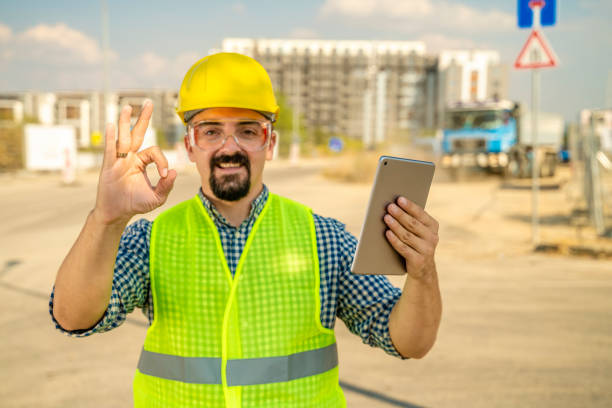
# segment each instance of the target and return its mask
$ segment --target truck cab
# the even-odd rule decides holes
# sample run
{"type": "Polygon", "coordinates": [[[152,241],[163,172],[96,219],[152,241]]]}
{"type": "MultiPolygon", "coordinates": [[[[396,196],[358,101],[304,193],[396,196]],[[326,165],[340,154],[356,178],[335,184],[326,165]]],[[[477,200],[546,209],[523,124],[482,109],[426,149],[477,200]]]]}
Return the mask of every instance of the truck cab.
{"type": "Polygon", "coordinates": [[[519,125],[518,120],[518,105],[509,101],[499,101],[483,103],[457,104],[448,108],[445,113],[445,123],[443,131],[442,146],[443,155],[441,164],[445,167],[457,167],[476,166],[493,170],[507,166],[509,150],[518,142],[519,125]]]}
{"type": "Polygon", "coordinates": [[[491,102],[476,102],[468,104],[457,104],[448,108],[445,113],[445,123],[442,140],[442,166],[449,168],[453,171],[459,168],[474,167],[481,168],[493,173],[499,173],[509,177],[525,178],[531,176],[535,156],[539,175],[544,178],[554,176],[558,156],[563,144],[564,122],[562,115],[552,113],[538,112],[537,139],[531,130],[531,115],[527,112],[523,112],[519,104],[511,101],[493,101],[491,102]]]}

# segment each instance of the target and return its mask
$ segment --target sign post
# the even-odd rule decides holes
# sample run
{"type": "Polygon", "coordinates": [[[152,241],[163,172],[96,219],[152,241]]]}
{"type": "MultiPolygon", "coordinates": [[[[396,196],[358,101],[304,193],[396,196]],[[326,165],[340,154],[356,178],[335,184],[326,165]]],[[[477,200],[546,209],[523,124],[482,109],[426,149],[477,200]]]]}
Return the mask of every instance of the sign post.
{"type": "Polygon", "coordinates": [[[558,60],[551,48],[547,43],[543,34],[539,31],[540,25],[554,25],[556,21],[555,0],[518,0],[518,25],[522,28],[534,27],[515,63],[515,68],[532,70],[531,120],[532,166],[532,242],[534,246],[538,245],[540,240],[539,231],[539,166],[540,150],[538,144],[538,117],[540,89],[540,68],[552,67],[556,66],[558,60]],[[527,12],[530,8],[531,13],[527,12]]]}
{"type": "MultiPolygon", "coordinates": [[[[540,84],[540,75],[539,68],[532,68],[532,113],[531,117],[532,123],[532,173],[532,243],[534,247],[538,245],[540,240],[539,229],[539,159],[538,132],[538,114],[539,106],[540,84]]],[[[534,7],[534,14],[539,17],[539,7],[534,7]]],[[[537,29],[537,24],[533,29],[537,29]]]]}

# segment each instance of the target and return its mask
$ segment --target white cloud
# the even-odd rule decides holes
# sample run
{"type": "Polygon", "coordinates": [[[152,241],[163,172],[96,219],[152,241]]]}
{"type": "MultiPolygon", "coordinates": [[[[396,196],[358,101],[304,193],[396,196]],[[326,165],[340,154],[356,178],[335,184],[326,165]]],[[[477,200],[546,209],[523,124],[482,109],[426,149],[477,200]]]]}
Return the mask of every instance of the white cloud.
{"type": "Polygon", "coordinates": [[[0,43],[4,42],[8,42],[11,38],[12,36],[12,32],[11,28],[1,23],[0,24],[0,43]]]}
{"type": "Polygon", "coordinates": [[[131,87],[151,87],[178,88],[184,76],[191,66],[198,60],[204,56],[193,51],[187,51],[170,58],[163,57],[151,51],[147,51],[134,57],[120,66],[114,67],[115,75],[120,83],[120,86],[131,87]]]}
{"type": "Polygon", "coordinates": [[[454,4],[448,3],[444,4],[440,3],[441,7],[439,16],[442,22],[450,21],[450,26],[467,31],[502,31],[510,29],[514,29],[515,23],[515,16],[510,14],[494,10],[484,11],[459,4],[454,4]]]}
{"type": "MultiPolygon", "coordinates": [[[[95,39],[62,23],[54,25],[40,24],[15,33],[7,26],[0,23],[0,70],[5,76],[0,75],[0,88],[13,90],[34,89],[56,90],[61,89],[98,89],[102,86],[103,72],[103,52],[95,39]]],[[[148,88],[157,87],[178,89],[183,78],[190,66],[205,55],[190,50],[171,57],[160,55],[151,51],[146,51],[136,55],[122,58],[119,64],[117,54],[109,51],[111,88],[148,88]]]]}
{"type": "Polygon", "coordinates": [[[342,17],[350,19],[353,24],[363,25],[371,28],[376,27],[403,33],[434,30],[442,28],[446,31],[473,32],[489,32],[510,30],[514,27],[514,15],[494,10],[483,10],[444,0],[413,0],[409,1],[385,0],[326,0],[319,10],[320,17],[331,18],[342,17]]]}
{"type": "Polygon", "coordinates": [[[11,28],[1,23],[0,24],[0,61],[5,62],[11,60],[14,56],[14,49],[10,45],[11,40],[13,35],[11,28]]]}
{"type": "Polygon", "coordinates": [[[165,71],[168,65],[168,61],[162,57],[152,52],[146,52],[141,54],[134,59],[133,63],[135,71],[138,72],[147,77],[155,76],[165,71]]]}
{"type": "Polygon", "coordinates": [[[41,60],[41,62],[55,62],[95,64],[101,62],[103,58],[103,53],[96,40],[77,30],[73,29],[62,23],[54,25],[40,24],[28,29],[17,36],[18,47],[23,50],[23,54],[27,57],[41,60]]]}
{"type": "Polygon", "coordinates": [[[289,33],[289,37],[291,38],[298,39],[311,39],[318,38],[319,36],[314,30],[307,28],[300,27],[296,27],[289,33]]]}
{"type": "Polygon", "coordinates": [[[187,72],[191,66],[197,62],[200,59],[207,56],[200,53],[193,51],[186,51],[178,55],[174,58],[172,60],[171,70],[172,74],[180,76],[179,80],[182,81],[183,77],[187,72]]]}
{"type": "Polygon", "coordinates": [[[14,56],[14,51],[9,49],[4,49],[0,48],[0,61],[6,61],[11,60],[14,56]]]}
{"type": "Polygon", "coordinates": [[[441,34],[427,34],[420,37],[419,40],[424,42],[429,53],[434,53],[449,49],[468,49],[485,48],[482,44],[478,44],[471,39],[461,38],[454,36],[448,36],[441,34]]]}
{"type": "MultiPolygon", "coordinates": [[[[595,13],[599,13],[612,10],[612,4],[610,4],[609,0],[578,0],[578,6],[584,9],[595,13]]],[[[561,6],[561,4],[557,4],[557,8],[561,6]]]]}
{"type": "Polygon", "coordinates": [[[420,17],[431,14],[433,8],[429,0],[412,0],[408,1],[386,0],[326,0],[320,10],[323,15],[342,15],[350,17],[365,18],[380,15],[384,16],[403,17],[411,17],[413,16],[420,17]]]}
{"type": "Polygon", "coordinates": [[[240,2],[236,3],[233,3],[231,7],[234,12],[238,14],[244,14],[246,11],[246,7],[244,3],[240,2]]]}

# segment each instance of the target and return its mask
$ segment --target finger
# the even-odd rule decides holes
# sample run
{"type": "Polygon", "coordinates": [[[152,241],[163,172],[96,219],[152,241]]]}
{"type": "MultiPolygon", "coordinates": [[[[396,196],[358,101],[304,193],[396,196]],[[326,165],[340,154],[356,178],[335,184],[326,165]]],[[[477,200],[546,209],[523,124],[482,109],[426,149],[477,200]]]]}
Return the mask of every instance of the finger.
{"type": "Polygon", "coordinates": [[[433,232],[437,233],[439,228],[438,222],[425,211],[425,210],[415,203],[409,200],[404,197],[399,197],[396,201],[398,206],[408,213],[416,218],[423,224],[429,227],[433,232]]]}
{"type": "Polygon", "coordinates": [[[112,166],[116,159],[116,149],[115,130],[115,126],[111,123],[106,124],[105,137],[105,147],[103,161],[103,168],[112,166]]]}
{"type": "Polygon", "coordinates": [[[415,249],[404,243],[396,236],[392,230],[387,230],[385,234],[388,241],[392,246],[400,255],[406,259],[407,266],[410,265],[418,268],[420,266],[424,265],[425,261],[425,257],[416,251],[415,249]]]}
{"type": "Polygon", "coordinates": [[[430,246],[427,241],[419,237],[405,228],[395,219],[391,215],[387,214],[384,218],[385,223],[394,234],[394,235],[400,239],[400,241],[409,246],[419,253],[427,256],[430,252],[430,246]]]}
{"type": "Polygon", "coordinates": [[[136,123],[132,129],[131,136],[132,136],[130,150],[133,152],[137,152],[140,148],[144,139],[146,131],[148,127],[149,123],[153,110],[153,105],[151,100],[145,99],[142,105],[142,108],[138,119],[136,123]]]}
{"type": "Polygon", "coordinates": [[[154,190],[155,194],[159,197],[162,202],[165,202],[169,194],[173,187],[177,174],[175,170],[169,170],[167,177],[160,179],[154,190]]]}
{"type": "Polygon", "coordinates": [[[139,158],[142,160],[145,165],[152,163],[155,163],[160,177],[165,178],[168,174],[168,163],[167,159],[158,146],[153,146],[142,151],[137,153],[139,158]]]}
{"type": "Polygon", "coordinates": [[[130,151],[131,141],[130,126],[132,109],[130,105],[125,105],[122,109],[120,113],[119,122],[119,134],[117,142],[117,153],[126,153],[130,151]]]}
{"type": "Polygon", "coordinates": [[[398,204],[393,203],[387,206],[387,212],[400,223],[403,227],[422,238],[426,238],[432,235],[433,232],[424,224],[415,217],[409,214],[397,205],[398,204]]]}

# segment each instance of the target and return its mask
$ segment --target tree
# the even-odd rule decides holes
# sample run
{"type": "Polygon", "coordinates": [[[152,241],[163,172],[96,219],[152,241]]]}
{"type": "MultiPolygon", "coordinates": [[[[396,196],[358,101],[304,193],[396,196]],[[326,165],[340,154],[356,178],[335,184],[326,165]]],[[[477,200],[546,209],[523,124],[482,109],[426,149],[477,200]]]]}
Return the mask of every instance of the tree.
{"type": "MultiPolygon", "coordinates": [[[[293,137],[293,121],[294,113],[293,109],[288,102],[286,96],[281,93],[277,93],[276,97],[280,110],[279,117],[275,124],[275,129],[279,134],[279,157],[288,157],[290,147],[293,137]]],[[[305,140],[305,128],[303,119],[300,117],[300,125],[298,131],[301,146],[303,145],[305,140]]]]}

